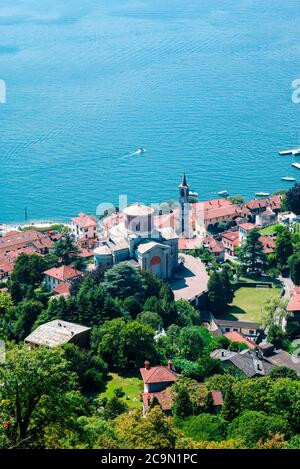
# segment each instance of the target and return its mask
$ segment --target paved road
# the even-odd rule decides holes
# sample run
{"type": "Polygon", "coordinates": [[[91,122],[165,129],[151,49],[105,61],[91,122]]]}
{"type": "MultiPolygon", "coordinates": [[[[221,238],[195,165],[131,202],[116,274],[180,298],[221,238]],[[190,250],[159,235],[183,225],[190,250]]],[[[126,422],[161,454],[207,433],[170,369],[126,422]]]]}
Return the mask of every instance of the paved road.
{"type": "Polygon", "coordinates": [[[280,275],[279,279],[283,284],[285,292],[284,295],[285,298],[290,298],[290,295],[291,291],[294,287],[294,285],[291,279],[289,278],[285,278],[281,276],[280,275]]]}
{"type": "Polygon", "coordinates": [[[176,300],[181,299],[191,300],[202,293],[207,290],[208,283],[209,277],[206,271],[204,264],[199,259],[189,255],[184,254],[180,254],[185,260],[184,266],[180,272],[177,276],[178,277],[171,282],[171,286],[176,300]]]}

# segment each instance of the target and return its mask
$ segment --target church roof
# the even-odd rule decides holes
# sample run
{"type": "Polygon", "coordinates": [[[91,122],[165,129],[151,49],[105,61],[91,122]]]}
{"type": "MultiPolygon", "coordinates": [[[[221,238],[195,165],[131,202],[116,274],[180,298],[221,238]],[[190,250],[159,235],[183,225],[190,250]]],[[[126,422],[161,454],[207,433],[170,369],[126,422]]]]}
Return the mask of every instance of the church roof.
{"type": "Polygon", "coordinates": [[[138,247],[137,249],[139,253],[143,254],[151,250],[156,247],[157,247],[161,249],[170,249],[170,246],[165,245],[154,241],[146,241],[148,242],[141,243],[138,247]]]}
{"type": "Polygon", "coordinates": [[[149,206],[144,205],[139,203],[137,203],[124,208],[123,213],[125,213],[127,215],[136,217],[139,216],[145,216],[153,214],[154,210],[154,208],[149,206]]]}
{"type": "Polygon", "coordinates": [[[180,186],[184,187],[188,187],[187,180],[186,182],[186,177],[185,173],[184,173],[182,181],[180,186]]]}

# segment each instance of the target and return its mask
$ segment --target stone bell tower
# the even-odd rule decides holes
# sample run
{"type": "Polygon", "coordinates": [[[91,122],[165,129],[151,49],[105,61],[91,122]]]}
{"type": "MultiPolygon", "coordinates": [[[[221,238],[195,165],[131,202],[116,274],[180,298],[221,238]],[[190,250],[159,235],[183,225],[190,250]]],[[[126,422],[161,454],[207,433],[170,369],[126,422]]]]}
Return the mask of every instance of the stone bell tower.
{"type": "Polygon", "coordinates": [[[184,173],[183,178],[181,183],[179,186],[179,193],[180,215],[180,235],[189,238],[189,187],[186,181],[186,177],[184,173]]]}

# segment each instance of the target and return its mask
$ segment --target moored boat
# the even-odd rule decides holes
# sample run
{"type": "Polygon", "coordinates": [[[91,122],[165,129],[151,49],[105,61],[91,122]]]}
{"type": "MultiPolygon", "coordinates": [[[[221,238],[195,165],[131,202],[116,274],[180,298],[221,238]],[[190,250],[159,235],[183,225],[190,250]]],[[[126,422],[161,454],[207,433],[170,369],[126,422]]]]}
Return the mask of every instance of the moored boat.
{"type": "Polygon", "coordinates": [[[282,177],[281,179],[288,182],[294,182],[296,179],[294,177],[284,176],[286,177],[282,177]]]}

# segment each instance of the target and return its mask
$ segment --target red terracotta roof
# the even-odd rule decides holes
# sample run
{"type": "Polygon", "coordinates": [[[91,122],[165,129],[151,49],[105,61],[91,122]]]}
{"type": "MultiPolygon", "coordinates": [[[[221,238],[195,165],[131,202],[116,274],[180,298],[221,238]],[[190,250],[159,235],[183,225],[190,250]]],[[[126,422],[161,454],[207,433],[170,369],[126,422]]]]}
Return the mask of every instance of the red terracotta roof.
{"type": "Polygon", "coordinates": [[[275,241],[274,237],[270,235],[271,236],[260,236],[259,240],[262,244],[263,246],[263,250],[265,254],[269,254],[274,252],[275,250],[275,241]]]}
{"type": "Polygon", "coordinates": [[[201,242],[199,239],[195,238],[196,239],[178,239],[178,249],[181,250],[189,250],[193,249],[198,248],[201,246],[201,242]]]}
{"type": "Polygon", "coordinates": [[[142,393],[142,397],[144,405],[145,411],[148,411],[152,401],[155,397],[157,399],[163,411],[167,411],[171,409],[173,402],[173,396],[171,391],[169,387],[164,390],[159,392],[147,393],[142,393]]]}
{"type": "Polygon", "coordinates": [[[212,390],[211,392],[213,399],[215,407],[216,406],[222,406],[223,404],[223,396],[221,391],[219,390],[212,390]]]}
{"type": "Polygon", "coordinates": [[[239,232],[237,231],[229,231],[221,233],[221,237],[226,239],[232,242],[239,240],[239,232]]]}
{"type": "Polygon", "coordinates": [[[0,254],[3,253],[3,254],[9,251],[14,251],[25,247],[29,245],[33,245],[34,243],[38,241],[43,244],[41,248],[47,247],[51,247],[53,243],[48,236],[36,231],[30,231],[19,232],[15,231],[11,231],[7,233],[2,237],[0,239],[0,254]]]}
{"type": "Polygon", "coordinates": [[[66,266],[64,265],[58,268],[52,268],[42,273],[44,273],[44,274],[62,281],[70,280],[71,279],[80,276],[84,275],[81,271],[77,270],[70,266],[66,266]]]}
{"type": "Polygon", "coordinates": [[[250,223],[241,223],[240,225],[239,223],[239,228],[241,228],[245,230],[245,231],[249,231],[253,230],[256,226],[254,224],[250,223]]]}
{"type": "Polygon", "coordinates": [[[300,311],[300,287],[294,287],[294,288],[291,292],[291,296],[287,308],[288,311],[293,312],[300,311]]]}
{"type": "Polygon", "coordinates": [[[245,203],[246,206],[251,210],[256,210],[261,208],[265,208],[269,206],[270,206],[272,210],[278,210],[280,209],[282,196],[280,195],[272,195],[266,199],[253,199],[245,203]]]}
{"type": "Polygon", "coordinates": [[[219,254],[224,252],[224,248],[222,244],[212,237],[210,236],[206,236],[203,241],[203,243],[211,253],[219,254]]]}
{"type": "Polygon", "coordinates": [[[238,332],[234,331],[230,332],[228,332],[223,335],[228,338],[230,340],[236,342],[243,343],[249,347],[250,348],[255,348],[256,346],[252,341],[248,339],[242,334],[238,332]]]}
{"type": "Polygon", "coordinates": [[[68,297],[70,294],[70,285],[62,282],[55,286],[55,287],[53,290],[54,293],[58,295],[65,296],[63,297],[68,297]]]}
{"type": "Polygon", "coordinates": [[[97,221],[96,218],[90,215],[88,215],[84,213],[80,213],[78,216],[78,217],[73,218],[72,221],[74,224],[78,225],[83,228],[92,227],[97,225],[97,221]]]}
{"type": "Polygon", "coordinates": [[[167,366],[159,366],[155,367],[151,367],[150,369],[142,368],[140,370],[144,383],[149,384],[167,382],[174,382],[177,380],[178,376],[176,372],[172,370],[167,366]]]}

